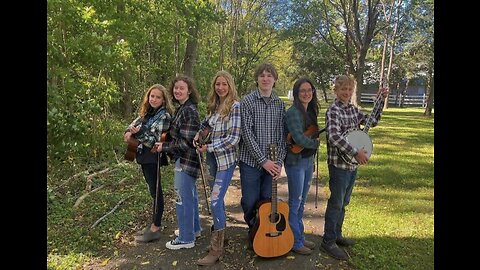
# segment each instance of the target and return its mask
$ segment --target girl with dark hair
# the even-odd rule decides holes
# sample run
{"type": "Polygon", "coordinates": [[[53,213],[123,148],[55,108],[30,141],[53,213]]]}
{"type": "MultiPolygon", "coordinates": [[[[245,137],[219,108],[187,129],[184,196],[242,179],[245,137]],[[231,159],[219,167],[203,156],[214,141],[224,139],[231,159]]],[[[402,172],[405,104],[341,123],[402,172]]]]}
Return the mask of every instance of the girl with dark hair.
{"type": "Polygon", "coordinates": [[[294,240],[293,251],[300,254],[307,255],[311,254],[315,246],[313,242],[306,240],[304,236],[304,228],[303,219],[304,207],[310,186],[313,173],[314,156],[319,145],[319,137],[311,138],[306,131],[308,129],[318,130],[318,126],[317,119],[319,107],[315,88],[312,82],[306,78],[300,78],[295,83],[293,89],[293,105],[286,111],[286,128],[295,144],[301,148],[300,152],[296,151],[291,147],[287,147],[287,152],[285,162],[285,170],[288,180],[289,200],[288,198],[289,212],[289,223],[294,236],[294,240]]]}
{"type": "Polygon", "coordinates": [[[200,122],[197,107],[199,96],[192,79],[184,75],[178,75],[172,82],[169,88],[174,103],[179,104],[171,123],[170,131],[171,141],[157,143],[157,151],[168,153],[175,163],[174,174],[174,189],[177,196],[176,203],[176,212],[177,222],[179,230],[176,239],[166,242],[166,248],[175,250],[183,248],[191,248],[195,246],[195,237],[200,234],[201,230],[198,207],[198,194],[196,186],[196,181],[200,172],[200,165],[196,151],[192,144],[193,139],[199,129],[200,122]]]}

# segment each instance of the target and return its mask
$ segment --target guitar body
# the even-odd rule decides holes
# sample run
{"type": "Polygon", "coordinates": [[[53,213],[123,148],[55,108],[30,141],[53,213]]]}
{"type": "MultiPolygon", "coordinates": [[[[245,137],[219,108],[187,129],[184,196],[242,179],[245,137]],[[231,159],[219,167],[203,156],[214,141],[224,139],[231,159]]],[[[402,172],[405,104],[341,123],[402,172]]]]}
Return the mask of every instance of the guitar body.
{"type": "MultiPolygon", "coordinates": [[[[257,202],[257,209],[256,220],[250,236],[252,238],[253,248],[254,252],[259,256],[268,258],[281,256],[287,253],[292,249],[294,241],[294,237],[288,221],[289,215],[289,207],[287,203],[277,199],[277,181],[272,181],[272,192],[271,199],[257,202]]],[[[269,144],[269,159],[273,161],[277,160],[276,154],[277,148],[277,144],[269,144]]]]}
{"type": "Polygon", "coordinates": [[[288,222],[289,212],[288,204],[282,201],[277,201],[277,212],[272,219],[271,215],[272,203],[268,201],[262,201],[257,211],[257,221],[253,229],[254,238],[253,241],[253,248],[255,253],[259,256],[268,258],[281,256],[287,253],[292,249],[294,241],[294,237],[288,222]]]}
{"type": "Polygon", "coordinates": [[[133,161],[135,159],[136,155],[137,148],[140,143],[138,140],[132,137],[130,137],[130,138],[127,142],[127,147],[126,151],[124,155],[124,158],[129,161],[133,161]]]}
{"type": "MultiPolygon", "coordinates": [[[[140,143],[137,139],[132,136],[131,136],[129,140],[127,142],[127,147],[126,151],[124,155],[124,158],[129,161],[134,161],[135,157],[136,159],[137,147],[138,147],[140,143]]],[[[160,138],[160,142],[164,142],[171,141],[171,136],[168,131],[166,131],[162,133],[160,138]]],[[[154,152],[155,147],[152,147],[151,151],[154,152]]],[[[162,162],[162,164],[164,163],[166,162],[162,162]]],[[[167,163],[168,165],[168,160],[167,163]]]]}

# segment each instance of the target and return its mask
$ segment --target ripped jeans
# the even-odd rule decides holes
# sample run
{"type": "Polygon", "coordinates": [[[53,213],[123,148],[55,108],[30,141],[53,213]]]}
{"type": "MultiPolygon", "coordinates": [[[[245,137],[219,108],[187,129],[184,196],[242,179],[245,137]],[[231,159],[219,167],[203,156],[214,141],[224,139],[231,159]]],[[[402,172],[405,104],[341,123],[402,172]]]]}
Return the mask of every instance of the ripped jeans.
{"type": "Polygon", "coordinates": [[[209,168],[209,174],[213,177],[214,181],[209,181],[209,184],[211,192],[211,208],[213,220],[213,231],[224,229],[226,226],[226,219],[224,199],[227,190],[230,184],[233,174],[235,167],[235,163],[227,169],[221,171],[217,171],[217,165],[216,160],[213,153],[207,152],[206,157],[207,163],[209,168]]]}
{"type": "Polygon", "coordinates": [[[180,159],[177,159],[175,163],[174,176],[174,188],[176,195],[176,214],[179,231],[178,241],[182,243],[190,243],[195,241],[195,232],[200,230],[200,222],[198,206],[198,195],[196,185],[196,179],[183,171],[180,165],[180,159]]]}

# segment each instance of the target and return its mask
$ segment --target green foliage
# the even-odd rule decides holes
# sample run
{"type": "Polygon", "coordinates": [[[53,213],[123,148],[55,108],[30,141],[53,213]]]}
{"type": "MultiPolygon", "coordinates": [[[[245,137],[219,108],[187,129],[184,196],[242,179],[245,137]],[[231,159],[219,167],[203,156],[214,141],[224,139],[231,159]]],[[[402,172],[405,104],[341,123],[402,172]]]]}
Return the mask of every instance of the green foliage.
{"type": "MultiPolygon", "coordinates": [[[[68,186],[52,185],[47,185],[47,247],[48,257],[47,266],[51,269],[75,269],[85,263],[89,258],[102,256],[113,253],[116,248],[115,241],[124,235],[131,234],[132,224],[140,217],[151,211],[151,200],[146,183],[136,163],[122,163],[117,169],[109,173],[93,178],[93,189],[104,184],[103,188],[85,197],[81,204],[77,208],[73,207],[79,197],[84,194],[86,177],[82,176],[68,183],[68,186]],[[90,228],[97,220],[111,210],[120,201],[127,198],[116,211],[106,217],[96,227],[90,228]]],[[[162,186],[165,191],[171,189],[173,184],[173,171],[171,166],[162,168],[162,186]]],[[[63,167],[56,167],[57,171],[54,175],[62,175],[63,167]]],[[[61,184],[58,180],[52,182],[61,184]]]]}

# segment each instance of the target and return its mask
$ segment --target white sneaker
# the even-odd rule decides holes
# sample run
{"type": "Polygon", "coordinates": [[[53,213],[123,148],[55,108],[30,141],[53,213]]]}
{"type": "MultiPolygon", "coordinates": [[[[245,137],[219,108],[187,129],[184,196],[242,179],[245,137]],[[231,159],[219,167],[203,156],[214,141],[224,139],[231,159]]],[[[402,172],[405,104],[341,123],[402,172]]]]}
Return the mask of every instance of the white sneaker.
{"type": "MultiPolygon", "coordinates": [[[[197,231],[199,232],[195,232],[195,237],[198,238],[201,236],[201,231],[197,231]]],[[[179,229],[176,229],[174,232],[175,236],[177,236],[178,238],[179,234],[179,229]]]]}
{"type": "Polygon", "coordinates": [[[176,250],[184,248],[192,248],[195,246],[195,242],[187,243],[182,243],[178,242],[178,238],[177,238],[174,240],[168,241],[165,246],[167,246],[165,247],[172,250],[176,250]]]}

